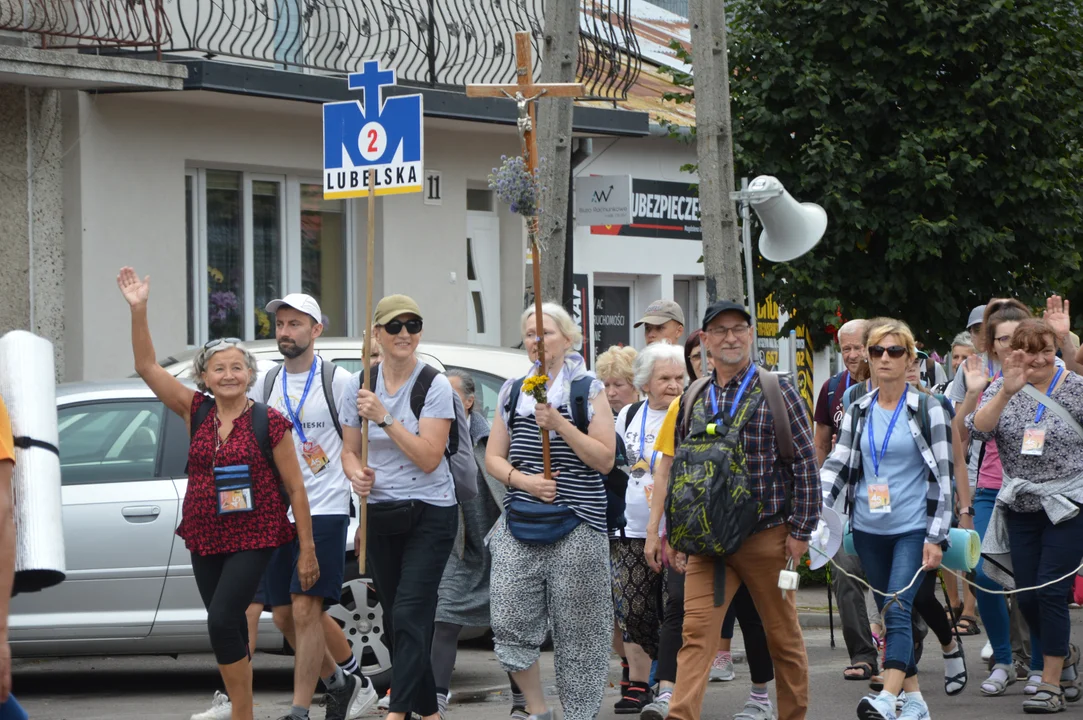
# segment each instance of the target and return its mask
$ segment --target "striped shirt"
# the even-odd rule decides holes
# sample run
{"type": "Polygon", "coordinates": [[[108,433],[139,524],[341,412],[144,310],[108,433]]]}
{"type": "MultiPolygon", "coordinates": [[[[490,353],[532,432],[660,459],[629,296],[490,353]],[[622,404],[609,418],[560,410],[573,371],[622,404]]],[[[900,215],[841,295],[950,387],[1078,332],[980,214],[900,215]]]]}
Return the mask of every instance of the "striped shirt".
{"type": "MultiPolygon", "coordinates": [[[[602,478],[599,473],[586,465],[560,435],[556,434],[550,441],[551,468],[553,472],[559,471],[555,504],[569,507],[582,520],[599,532],[607,532],[606,514],[607,502],[602,478]]],[[[540,431],[533,414],[526,416],[516,415],[513,408],[511,423],[511,436],[508,460],[520,472],[527,474],[543,474],[543,453],[540,431]]],[[[541,503],[537,498],[525,491],[512,488],[507,491],[504,501],[505,508],[513,500],[541,503]]],[[[569,406],[565,404],[560,409],[562,415],[572,422],[569,406]]]]}

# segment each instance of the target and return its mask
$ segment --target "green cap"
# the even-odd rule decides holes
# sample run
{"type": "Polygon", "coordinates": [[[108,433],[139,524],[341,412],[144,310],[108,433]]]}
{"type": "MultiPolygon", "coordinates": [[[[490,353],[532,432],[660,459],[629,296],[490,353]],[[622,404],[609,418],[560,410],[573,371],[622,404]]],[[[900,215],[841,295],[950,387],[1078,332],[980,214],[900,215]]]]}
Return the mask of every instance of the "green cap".
{"type": "Polygon", "coordinates": [[[375,325],[384,325],[402,315],[409,314],[416,315],[419,319],[423,319],[421,312],[416,302],[409,296],[398,294],[385,297],[378,303],[374,313],[373,321],[375,325]]]}

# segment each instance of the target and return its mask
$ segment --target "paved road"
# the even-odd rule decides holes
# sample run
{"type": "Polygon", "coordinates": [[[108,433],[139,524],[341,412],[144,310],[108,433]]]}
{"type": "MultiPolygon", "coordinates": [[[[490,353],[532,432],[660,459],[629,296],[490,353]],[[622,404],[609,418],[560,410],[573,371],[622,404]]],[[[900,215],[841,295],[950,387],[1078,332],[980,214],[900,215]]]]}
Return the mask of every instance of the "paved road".
{"type": "MultiPolygon", "coordinates": [[[[100,658],[16,661],[14,681],[16,692],[35,720],[186,720],[191,712],[204,709],[219,682],[210,655],[169,658],[100,658]]],[[[985,636],[968,639],[967,653],[972,675],[968,689],[957,698],[947,698],[942,691],[942,665],[938,660],[938,649],[932,641],[926,644],[924,670],[921,677],[934,719],[971,720],[1017,716],[1021,715],[1022,684],[1013,685],[1005,698],[983,698],[977,691],[982,678],[979,654],[985,636]]],[[[808,720],[831,720],[854,717],[853,709],[868,686],[841,680],[846,659],[839,635],[837,650],[830,647],[827,630],[806,630],[811,670],[811,705],[808,720]]],[[[274,720],[288,712],[292,679],[290,658],[259,654],[256,659],[256,720],[274,720]]],[[[464,695],[485,697],[480,689],[503,685],[500,671],[490,651],[463,648],[452,685],[464,695]]],[[[747,693],[747,667],[738,664],[738,677],[734,682],[711,685],[701,720],[729,720],[742,706],[747,693]]],[[[507,717],[509,704],[506,698],[495,694],[486,701],[463,703],[453,701],[453,720],[502,720],[507,717]]],[[[604,720],[618,718],[611,708],[618,696],[612,687],[599,717],[604,720]]],[[[1073,613],[1075,637],[1083,637],[1083,613],[1073,613]]],[[[545,680],[552,684],[551,653],[543,655],[545,680]]],[[[317,706],[312,713],[313,720],[320,720],[324,713],[317,706]]],[[[370,716],[377,719],[383,714],[374,710],[370,716]]],[[[1068,712],[1083,713],[1083,705],[1068,712]]],[[[614,664],[613,680],[620,678],[614,664]]]]}

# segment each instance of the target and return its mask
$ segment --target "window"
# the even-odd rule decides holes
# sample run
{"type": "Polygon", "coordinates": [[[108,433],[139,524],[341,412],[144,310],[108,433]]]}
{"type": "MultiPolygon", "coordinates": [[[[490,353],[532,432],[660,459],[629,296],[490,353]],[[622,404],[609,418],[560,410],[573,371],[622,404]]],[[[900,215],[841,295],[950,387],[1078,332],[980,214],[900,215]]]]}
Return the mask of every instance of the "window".
{"type": "Polygon", "coordinates": [[[320,183],[288,175],[273,175],[210,168],[188,170],[185,180],[189,295],[188,302],[188,345],[197,345],[215,337],[238,337],[248,340],[274,338],[274,318],[263,310],[269,301],[292,292],[304,292],[316,297],[327,320],[324,336],[348,336],[352,331],[352,285],[349,279],[353,261],[352,228],[350,220],[351,201],[324,201],[320,183]]]}
{"type": "Polygon", "coordinates": [[[153,479],[156,474],[156,464],[164,407],[158,401],[140,401],[136,402],[111,402],[63,407],[58,412],[59,450],[63,486],[153,479]]]}
{"type": "Polygon", "coordinates": [[[499,392],[506,380],[498,376],[467,368],[454,368],[470,373],[475,381],[475,402],[478,409],[485,414],[491,425],[497,409],[499,392]]]}

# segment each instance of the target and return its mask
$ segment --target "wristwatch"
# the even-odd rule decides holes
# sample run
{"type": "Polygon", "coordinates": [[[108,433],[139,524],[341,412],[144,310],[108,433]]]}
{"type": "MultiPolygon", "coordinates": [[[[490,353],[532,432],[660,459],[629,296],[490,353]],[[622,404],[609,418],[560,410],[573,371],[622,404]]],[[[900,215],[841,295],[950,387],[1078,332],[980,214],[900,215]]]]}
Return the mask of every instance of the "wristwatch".
{"type": "Polygon", "coordinates": [[[394,418],[389,414],[385,414],[382,421],[376,424],[380,428],[385,428],[389,426],[394,423],[394,418]]]}
{"type": "Polygon", "coordinates": [[[974,510],[972,506],[968,506],[960,509],[958,515],[968,515],[972,517],[974,516],[974,510]]]}

